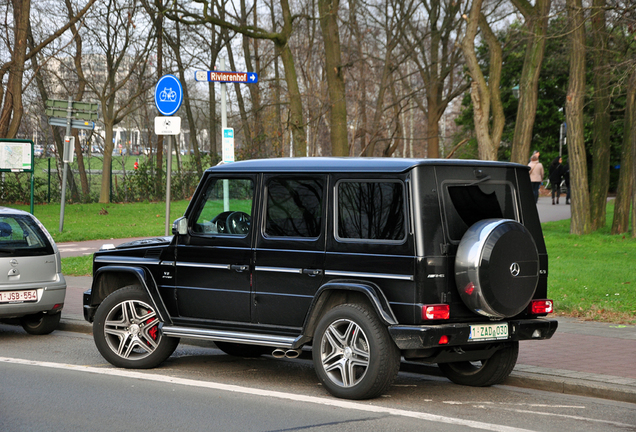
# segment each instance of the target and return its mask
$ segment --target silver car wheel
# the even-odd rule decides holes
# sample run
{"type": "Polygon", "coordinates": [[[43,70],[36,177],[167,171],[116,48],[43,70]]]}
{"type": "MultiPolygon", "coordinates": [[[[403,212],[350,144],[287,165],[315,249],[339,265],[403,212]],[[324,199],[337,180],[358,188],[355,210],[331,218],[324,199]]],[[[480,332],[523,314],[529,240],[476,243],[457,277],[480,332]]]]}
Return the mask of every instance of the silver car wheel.
{"type": "Polygon", "coordinates": [[[127,300],[118,304],[109,311],[104,323],[104,335],[110,349],[120,357],[133,360],[143,359],[153,353],[157,348],[161,340],[161,334],[158,328],[159,321],[154,310],[147,303],[137,300],[127,300]]]}
{"type": "Polygon", "coordinates": [[[332,323],[326,330],[321,340],[320,353],[322,365],[329,379],[334,383],[342,387],[353,387],[363,379],[369,366],[370,354],[369,343],[365,334],[361,327],[353,321],[346,319],[340,319],[332,323]]]}

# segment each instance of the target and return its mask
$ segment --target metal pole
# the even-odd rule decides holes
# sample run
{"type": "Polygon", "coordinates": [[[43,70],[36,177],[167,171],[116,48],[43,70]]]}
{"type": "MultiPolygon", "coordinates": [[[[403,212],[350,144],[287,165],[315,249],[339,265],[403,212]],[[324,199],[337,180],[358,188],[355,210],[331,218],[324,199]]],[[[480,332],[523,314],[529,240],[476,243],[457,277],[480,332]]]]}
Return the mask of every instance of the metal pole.
{"type": "MultiPolygon", "coordinates": [[[[221,109],[222,131],[222,143],[223,141],[223,137],[224,131],[227,127],[227,118],[226,95],[226,83],[222,82],[221,85],[221,109]]],[[[230,207],[229,200],[229,183],[226,178],[223,182],[224,206],[224,211],[229,211],[230,207]]],[[[220,67],[221,71],[225,71],[225,60],[226,59],[222,58],[220,67]]]]}
{"type": "MultiPolygon", "coordinates": [[[[67,164],[64,160],[64,148],[66,144],[65,140],[64,140],[62,152],[63,174],[61,196],[61,207],[60,214],[59,233],[63,232],[64,219],[65,205],[65,196],[67,177],[67,164]]],[[[72,103],[72,99],[69,95],[68,100],[67,116],[66,135],[64,136],[71,136],[71,123],[72,103]]]]}
{"type": "Polygon", "coordinates": [[[171,186],[172,147],[172,136],[168,134],[167,143],[167,162],[166,185],[166,205],[165,228],[165,236],[169,236],[170,214],[171,186]]]}

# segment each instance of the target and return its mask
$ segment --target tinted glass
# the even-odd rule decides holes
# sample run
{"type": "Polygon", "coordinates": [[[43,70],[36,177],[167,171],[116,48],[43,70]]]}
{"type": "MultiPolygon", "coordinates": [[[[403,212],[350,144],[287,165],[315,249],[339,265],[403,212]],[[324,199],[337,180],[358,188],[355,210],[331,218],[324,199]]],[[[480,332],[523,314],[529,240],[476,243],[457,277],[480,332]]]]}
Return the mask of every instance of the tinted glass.
{"type": "Polygon", "coordinates": [[[487,182],[473,185],[460,185],[446,184],[446,210],[449,235],[452,240],[460,240],[469,227],[480,220],[492,218],[503,218],[517,220],[512,189],[509,183],[499,183],[487,182]]]}
{"type": "Polygon", "coordinates": [[[28,216],[20,215],[0,216],[0,257],[36,256],[43,255],[49,255],[54,253],[51,245],[35,220],[28,216]]]}
{"type": "Polygon", "coordinates": [[[321,231],[322,213],[323,186],[321,181],[314,179],[294,179],[279,178],[271,180],[267,186],[267,205],[265,235],[275,237],[292,237],[315,238],[319,236],[321,231]]]}
{"type": "Polygon", "coordinates": [[[338,204],[337,229],[338,237],[342,239],[395,240],[405,239],[405,217],[403,184],[399,182],[353,182],[345,181],[338,184],[338,204]]]}
{"type": "Polygon", "coordinates": [[[196,221],[193,226],[194,233],[247,236],[251,226],[252,207],[254,188],[252,180],[248,179],[233,179],[215,179],[210,182],[204,192],[197,211],[194,215],[196,221]]]}

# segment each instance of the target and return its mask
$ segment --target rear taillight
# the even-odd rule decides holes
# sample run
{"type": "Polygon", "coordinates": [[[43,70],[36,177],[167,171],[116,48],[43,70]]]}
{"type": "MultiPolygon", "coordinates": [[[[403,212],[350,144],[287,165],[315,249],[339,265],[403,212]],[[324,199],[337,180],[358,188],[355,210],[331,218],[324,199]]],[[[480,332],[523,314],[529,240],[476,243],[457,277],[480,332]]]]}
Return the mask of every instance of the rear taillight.
{"type": "Polygon", "coordinates": [[[541,315],[548,314],[553,312],[553,301],[546,299],[539,300],[531,300],[529,307],[529,313],[533,315],[541,315]]]}
{"type": "Polygon", "coordinates": [[[450,306],[447,304],[437,304],[433,305],[422,305],[422,320],[442,320],[449,319],[450,315],[450,306]]]}

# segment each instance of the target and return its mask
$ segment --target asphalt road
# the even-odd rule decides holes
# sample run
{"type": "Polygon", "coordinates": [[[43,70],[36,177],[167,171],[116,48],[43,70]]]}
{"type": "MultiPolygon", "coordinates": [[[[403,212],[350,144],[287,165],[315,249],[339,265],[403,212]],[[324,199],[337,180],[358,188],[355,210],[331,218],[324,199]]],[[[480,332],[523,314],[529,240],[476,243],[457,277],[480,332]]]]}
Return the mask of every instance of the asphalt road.
{"type": "Polygon", "coordinates": [[[99,354],[90,335],[63,331],[40,337],[27,335],[19,326],[0,325],[0,430],[4,432],[31,431],[127,431],[141,428],[153,431],[190,431],[199,430],[222,431],[453,431],[482,430],[506,432],[539,431],[549,432],[636,431],[636,405],[593,398],[567,395],[505,386],[478,388],[458,386],[445,379],[419,373],[415,370],[401,371],[396,382],[385,396],[368,401],[350,401],[333,398],[319,385],[308,353],[301,359],[281,360],[268,356],[248,359],[225,355],[211,344],[202,346],[181,344],[175,353],[160,367],[149,370],[128,370],[111,367],[99,354]]]}

